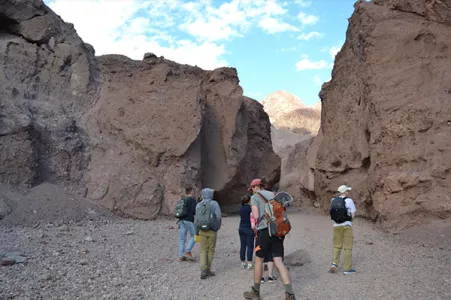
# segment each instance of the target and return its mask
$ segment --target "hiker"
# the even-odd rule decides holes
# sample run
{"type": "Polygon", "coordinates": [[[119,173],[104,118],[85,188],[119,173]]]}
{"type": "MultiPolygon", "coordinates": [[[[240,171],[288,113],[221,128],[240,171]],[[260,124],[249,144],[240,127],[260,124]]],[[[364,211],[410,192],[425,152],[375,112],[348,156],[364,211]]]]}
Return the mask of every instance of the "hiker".
{"type": "Polygon", "coordinates": [[[241,198],[242,205],[240,209],[240,217],[239,230],[238,228],[240,239],[240,251],[241,269],[252,269],[253,267],[252,261],[253,259],[254,241],[255,233],[252,228],[251,219],[251,215],[250,196],[248,195],[241,198]],[[246,255],[247,253],[247,264],[245,261],[246,255]]]}
{"type": "Polygon", "coordinates": [[[213,199],[214,193],[213,189],[206,188],[202,190],[202,196],[201,200],[196,207],[196,215],[195,222],[200,240],[200,257],[201,279],[205,279],[208,277],[216,275],[211,270],[212,263],[215,251],[216,243],[217,233],[221,227],[221,211],[218,202],[213,199]]]}
{"type": "Polygon", "coordinates": [[[337,190],[341,194],[337,197],[332,198],[330,208],[330,212],[331,218],[334,222],[333,227],[333,243],[334,247],[332,264],[329,270],[330,273],[335,273],[340,262],[341,251],[344,246],[345,257],[344,258],[344,270],[343,274],[347,275],[355,273],[357,271],[352,268],[352,258],[353,236],[352,221],[355,216],[356,209],[353,200],[348,197],[351,187],[342,184],[337,190]]]}
{"type": "Polygon", "coordinates": [[[250,291],[243,292],[244,299],[256,300],[260,300],[260,289],[261,279],[263,276],[263,267],[264,259],[269,251],[272,255],[274,266],[278,269],[285,288],[285,300],[296,299],[293,291],[289,272],[282,260],[284,250],[283,241],[281,238],[274,235],[270,236],[265,216],[265,210],[266,202],[262,199],[270,200],[274,199],[274,193],[263,189],[263,185],[261,179],[254,179],[251,183],[249,190],[253,193],[251,199],[252,213],[254,218],[258,220],[257,231],[257,239],[255,251],[254,280],[254,284],[250,291]]]}
{"type": "Polygon", "coordinates": [[[194,188],[189,186],[185,188],[185,195],[180,204],[180,207],[176,205],[175,214],[180,215],[178,223],[180,232],[179,237],[179,260],[182,261],[191,260],[189,261],[194,261],[194,257],[192,256],[191,251],[195,243],[194,236],[196,232],[194,221],[195,212],[196,208],[196,200],[194,197],[194,188]],[[191,234],[190,235],[190,239],[185,250],[185,246],[187,233],[191,234]]]}

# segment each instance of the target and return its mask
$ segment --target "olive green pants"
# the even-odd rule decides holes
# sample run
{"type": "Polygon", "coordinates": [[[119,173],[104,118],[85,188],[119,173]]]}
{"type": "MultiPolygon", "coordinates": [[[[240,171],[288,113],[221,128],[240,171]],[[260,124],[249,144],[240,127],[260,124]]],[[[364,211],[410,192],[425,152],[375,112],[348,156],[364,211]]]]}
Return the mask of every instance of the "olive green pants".
{"type": "Polygon", "coordinates": [[[201,271],[210,270],[211,268],[212,263],[215,251],[216,242],[217,234],[215,231],[210,230],[206,231],[201,230],[199,231],[200,243],[200,263],[201,271]]]}
{"type": "Polygon", "coordinates": [[[353,231],[352,226],[334,226],[333,229],[333,243],[334,247],[333,258],[333,263],[338,266],[339,266],[342,248],[344,247],[345,256],[344,259],[344,271],[349,271],[352,267],[352,258],[353,236],[353,231]]]}

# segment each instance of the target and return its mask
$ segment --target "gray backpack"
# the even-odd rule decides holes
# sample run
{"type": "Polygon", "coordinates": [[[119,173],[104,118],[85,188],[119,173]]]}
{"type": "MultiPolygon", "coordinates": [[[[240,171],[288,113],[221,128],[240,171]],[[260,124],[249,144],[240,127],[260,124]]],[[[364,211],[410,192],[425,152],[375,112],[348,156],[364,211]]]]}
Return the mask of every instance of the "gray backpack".
{"type": "Polygon", "coordinates": [[[196,225],[199,230],[210,230],[212,227],[213,217],[214,219],[211,202],[200,202],[196,209],[196,225]]]}

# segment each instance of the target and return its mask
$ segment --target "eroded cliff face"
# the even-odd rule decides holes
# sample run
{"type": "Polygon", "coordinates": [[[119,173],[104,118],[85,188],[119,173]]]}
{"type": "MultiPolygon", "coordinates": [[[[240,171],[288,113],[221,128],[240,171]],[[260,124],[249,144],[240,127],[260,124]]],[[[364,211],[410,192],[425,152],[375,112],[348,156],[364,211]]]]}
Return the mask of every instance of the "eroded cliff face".
{"type": "Polygon", "coordinates": [[[209,71],[165,60],[149,53],[142,61],[135,61],[120,55],[109,55],[96,58],[92,47],[81,40],[71,24],[67,24],[40,1],[8,0],[0,3],[0,54],[1,60],[0,85],[0,182],[16,187],[31,187],[44,182],[56,183],[74,189],[120,215],[153,220],[157,215],[170,213],[184,186],[191,185],[198,189],[208,187],[217,189],[217,197],[225,211],[234,209],[253,177],[271,176],[277,182],[280,175],[280,160],[272,151],[269,118],[259,103],[243,96],[235,68],[225,68],[209,71]]]}
{"type": "Polygon", "coordinates": [[[81,181],[83,171],[89,161],[89,148],[85,131],[80,125],[78,120],[94,101],[97,96],[99,75],[96,65],[93,48],[78,37],[72,25],[64,22],[40,1],[20,1],[2,1],[0,5],[0,159],[0,181],[18,187],[28,187],[47,181],[65,184],[81,181]]]}
{"type": "Polygon", "coordinates": [[[451,210],[451,197],[449,193],[451,186],[451,74],[448,70],[451,60],[451,4],[447,1],[412,1],[380,0],[371,2],[358,1],[349,23],[344,46],[337,55],[331,81],[323,85],[320,95],[323,103],[321,127],[322,140],[319,146],[314,168],[315,176],[315,191],[320,200],[323,209],[327,209],[331,198],[340,184],[346,183],[353,187],[351,195],[357,203],[359,214],[380,221],[387,228],[402,228],[422,221],[426,216],[449,217],[451,210]]]}

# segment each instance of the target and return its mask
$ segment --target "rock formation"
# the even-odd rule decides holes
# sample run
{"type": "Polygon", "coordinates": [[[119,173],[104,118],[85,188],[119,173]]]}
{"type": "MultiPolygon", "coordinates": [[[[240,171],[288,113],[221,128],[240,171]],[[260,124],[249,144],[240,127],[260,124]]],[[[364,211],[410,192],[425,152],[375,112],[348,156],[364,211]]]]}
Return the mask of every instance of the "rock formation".
{"type": "Polygon", "coordinates": [[[402,228],[422,221],[428,216],[447,218],[451,214],[451,75],[447,68],[451,63],[451,5],[449,1],[403,0],[375,0],[371,2],[358,1],[349,23],[345,44],[336,57],[331,81],[323,85],[320,95],[323,105],[321,128],[322,135],[313,169],[315,174],[314,189],[323,209],[327,210],[330,199],[339,185],[345,182],[353,187],[351,196],[355,199],[360,215],[382,222],[385,228],[402,228]]]}
{"type": "Polygon", "coordinates": [[[189,184],[197,188],[208,187],[217,189],[217,197],[225,210],[232,209],[246,189],[247,184],[255,177],[272,176],[272,181],[278,181],[280,160],[272,151],[268,116],[258,102],[243,96],[235,68],[223,68],[208,72],[195,67],[180,65],[147,52],[142,61],[135,61],[121,55],[94,56],[94,49],[79,38],[72,25],[66,23],[40,1],[10,0],[0,3],[0,57],[2,62],[0,76],[1,113],[0,118],[0,182],[17,187],[30,187],[46,182],[56,183],[75,190],[120,215],[153,220],[160,213],[170,213],[184,185],[189,184]]]}
{"type": "Polygon", "coordinates": [[[307,106],[302,103],[301,100],[294,95],[285,91],[279,90],[267,96],[262,102],[265,110],[268,114],[271,122],[276,128],[292,132],[302,136],[308,135],[313,137],[317,134],[320,124],[321,110],[321,106],[317,104],[313,106],[307,106]]]}
{"type": "Polygon", "coordinates": [[[307,107],[294,95],[285,91],[276,91],[265,98],[262,102],[265,110],[268,114],[272,123],[272,127],[271,134],[274,150],[281,158],[281,177],[278,189],[286,191],[293,195],[295,200],[293,205],[302,205],[305,201],[309,202],[314,198],[313,183],[313,173],[306,165],[314,166],[314,159],[307,163],[307,153],[309,146],[313,141],[313,137],[317,134],[320,122],[321,103],[319,102],[313,106],[307,107]]]}

